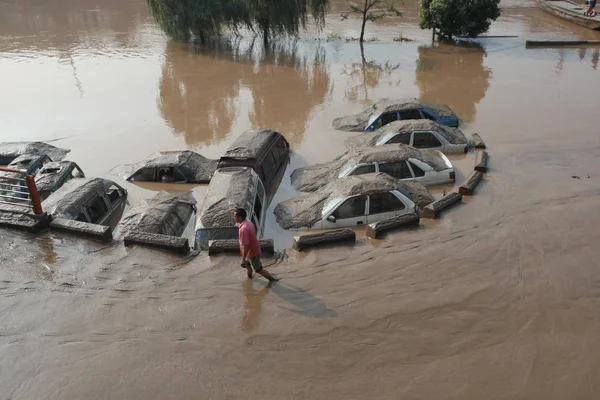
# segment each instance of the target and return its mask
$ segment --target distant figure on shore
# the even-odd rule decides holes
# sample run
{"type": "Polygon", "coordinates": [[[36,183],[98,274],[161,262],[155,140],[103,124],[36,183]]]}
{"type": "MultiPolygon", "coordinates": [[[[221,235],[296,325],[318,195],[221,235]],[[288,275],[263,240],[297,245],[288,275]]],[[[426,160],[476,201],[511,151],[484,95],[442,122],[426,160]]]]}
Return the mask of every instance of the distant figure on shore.
{"type": "Polygon", "coordinates": [[[589,4],[588,10],[584,12],[584,14],[585,16],[594,17],[597,15],[596,11],[594,11],[594,9],[596,5],[596,0],[586,0],[585,4],[589,4]]]}
{"type": "Polygon", "coordinates": [[[241,258],[240,265],[247,270],[247,275],[250,280],[253,276],[252,268],[259,274],[271,282],[277,282],[279,279],[273,277],[268,271],[263,268],[260,258],[261,254],[260,246],[258,241],[254,224],[246,219],[247,215],[246,211],[241,208],[237,208],[234,213],[234,219],[239,225],[239,229],[238,227],[241,258]]]}

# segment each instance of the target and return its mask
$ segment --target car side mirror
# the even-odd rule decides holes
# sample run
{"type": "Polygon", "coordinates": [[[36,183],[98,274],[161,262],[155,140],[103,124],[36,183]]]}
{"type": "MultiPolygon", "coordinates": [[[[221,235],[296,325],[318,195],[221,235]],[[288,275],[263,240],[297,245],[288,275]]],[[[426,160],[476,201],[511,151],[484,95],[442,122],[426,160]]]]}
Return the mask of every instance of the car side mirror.
{"type": "Polygon", "coordinates": [[[334,223],[336,222],[336,220],[335,216],[331,215],[327,217],[327,221],[334,223]]]}

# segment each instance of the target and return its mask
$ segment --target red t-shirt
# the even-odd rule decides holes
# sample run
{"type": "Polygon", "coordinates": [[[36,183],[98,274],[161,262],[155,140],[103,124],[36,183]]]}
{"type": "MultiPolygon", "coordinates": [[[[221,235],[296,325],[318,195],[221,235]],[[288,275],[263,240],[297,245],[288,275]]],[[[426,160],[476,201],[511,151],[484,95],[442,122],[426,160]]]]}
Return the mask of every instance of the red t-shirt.
{"type": "Polygon", "coordinates": [[[249,246],[249,250],[246,256],[248,259],[260,256],[261,254],[260,246],[257,238],[256,231],[254,224],[250,221],[246,219],[240,225],[238,229],[239,235],[240,251],[242,251],[243,246],[249,246]]]}

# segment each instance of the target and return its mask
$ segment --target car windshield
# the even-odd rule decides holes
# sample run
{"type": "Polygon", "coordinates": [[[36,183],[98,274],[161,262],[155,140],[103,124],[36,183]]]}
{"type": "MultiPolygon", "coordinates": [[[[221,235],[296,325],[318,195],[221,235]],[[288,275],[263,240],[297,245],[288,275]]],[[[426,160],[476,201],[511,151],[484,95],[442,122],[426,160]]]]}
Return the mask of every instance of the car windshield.
{"type": "Polygon", "coordinates": [[[355,164],[351,162],[349,163],[347,163],[341,170],[338,176],[339,177],[343,177],[347,176],[350,171],[354,168],[355,164]]]}
{"type": "Polygon", "coordinates": [[[238,227],[226,227],[224,228],[218,228],[198,229],[196,232],[196,241],[200,248],[204,250],[208,249],[208,245],[210,240],[234,239],[238,239],[238,227]]]}

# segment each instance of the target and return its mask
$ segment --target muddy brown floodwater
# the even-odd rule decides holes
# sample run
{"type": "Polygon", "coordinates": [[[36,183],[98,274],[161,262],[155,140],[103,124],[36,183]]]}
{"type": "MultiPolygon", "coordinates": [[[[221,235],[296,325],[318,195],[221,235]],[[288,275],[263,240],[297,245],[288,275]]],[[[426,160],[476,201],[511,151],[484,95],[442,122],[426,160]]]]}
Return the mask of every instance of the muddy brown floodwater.
{"type": "MultiPolygon", "coordinates": [[[[481,39],[460,47],[430,45],[429,34],[416,27],[416,2],[407,2],[405,17],[368,26],[367,36],[381,39],[365,45],[362,56],[358,44],[333,38],[358,36],[358,22],[337,17],[344,4],[336,1],[325,32],[320,34],[311,28],[296,42],[279,43],[267,52],[247,38],[220,42],[205,49],[168,41],[156,27],[141,0],[0,0],[0,140],[46,140],[72,150],[69,156],[91,176],[110,177],[129,189],[131,203],[152,196],[161,186],[134,186],[109,173],[115,165],[138,161],[154,151],[189,148],[216,158],[241,132],[250,127],[276,128],[286,135],[295,151],[282,185],[270,209],[267,232],[281,250],[289,246],[292,235],[278,229],[271,212],[277,203],[295,195],[288,178],[292,168],[328,160],[342,152],[348,133],[331,130],[333,117],[354,113],[381,97],[420,97],[429,102],[449,104],[464,120],[466,133],[479,132],[489,146],[492,167],[476,195],[456,209],[414,231],[394,233],[381,241],[361,240],[358,245],[285,256],[265,263],[284,280],[268,289],[259,277],[249,283],[235,258],[178,258],[158,251],[103,244],[55,234],[31,235],[7,230],[0,230],[0,399],[42,399],[597,399],[600,392],[600,222],[599,48],[525,49],[524,39],[571,38],[600,39],[600,35],[545,14],[530,1],[503,1],[503,13],[489,34],[520,36],[506,39],[481,39]],[[391,40],[400,33],[415,40],[401,44],[391,40]]],[[[453,159],[461,181],[472,167],[473,154],[453,159]]],[[[207,187],[193,189],[200,202],[207,187]]]]}

